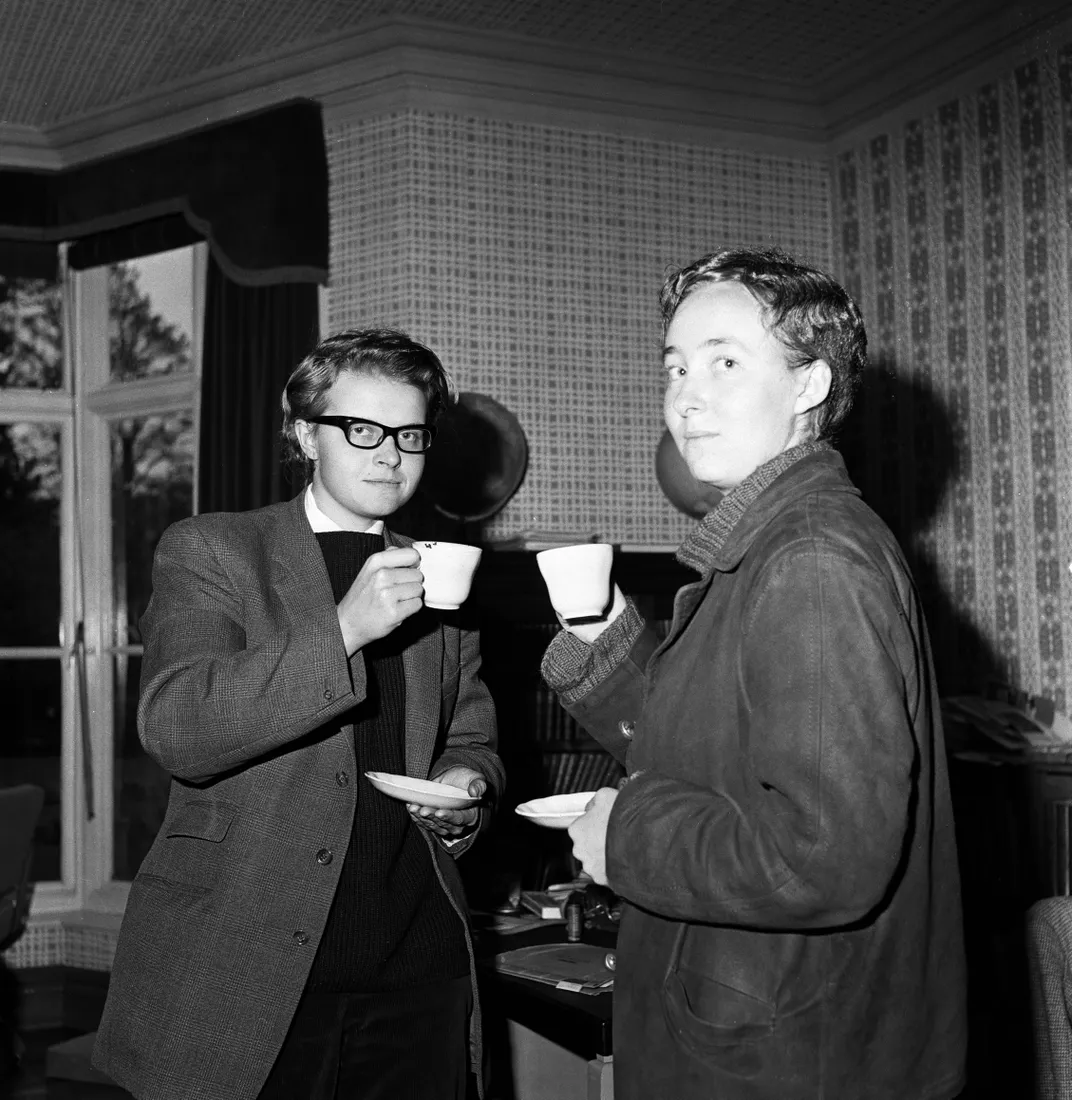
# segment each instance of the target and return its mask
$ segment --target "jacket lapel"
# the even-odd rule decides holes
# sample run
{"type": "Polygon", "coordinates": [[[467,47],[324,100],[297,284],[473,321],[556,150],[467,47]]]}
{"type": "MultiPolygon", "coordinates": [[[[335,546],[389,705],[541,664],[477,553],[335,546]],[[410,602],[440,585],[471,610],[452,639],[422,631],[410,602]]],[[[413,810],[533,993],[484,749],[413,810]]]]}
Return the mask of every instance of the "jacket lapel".
{"type": "Polygon", "coordinates": [[[279,596],[288,606],[307,607],[327,601],[335,604],[330,580],[319,545],[306,517],[303,491],[277,512],[276,529],[272,534],[272,555],[275,562],[281,566],[289,576],[290,583],[280,587],[279,596]]]}
{"type": "MultiPolygon", "coordinates": [[[[336,605],[330,579],[319,544],[306,516],[303,491],[287,503],[272,509],[272,526],[267,530],[273,565],[272,583],[276,595],[292,619],[297,620],[308,617],[310,608],[336,605]]],[[[341,740],[354,766],[356,762],[351,725],[342,727],[351,732],[341,740]]],[[[354,658],[350,659],[352,681],[363,680],[363,670],[357,678],[353,668],[354,658]]]]}

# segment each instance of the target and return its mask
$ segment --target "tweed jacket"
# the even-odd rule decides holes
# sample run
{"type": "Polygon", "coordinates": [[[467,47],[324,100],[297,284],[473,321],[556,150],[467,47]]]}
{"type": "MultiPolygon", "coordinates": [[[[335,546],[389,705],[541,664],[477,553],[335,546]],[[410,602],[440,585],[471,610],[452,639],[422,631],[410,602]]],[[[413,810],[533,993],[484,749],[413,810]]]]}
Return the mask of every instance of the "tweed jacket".
{"type": "MultiPolygon", "coordinates": [[[[173,776],[164,824],[132,883],[93,1063],[141,1100],[253,1100],[259,1093],[286,1035],[322,935],[348,847],[358,792],[352,727],[341,718],[366,695],[362,652],[346,657],[326,566],[299,497],[253,512],[207,514],[173,524],[162,536],[154,560],[152,597],[143,620],[145,644],[138,720],[143,747],[173,776]]],[[[492,804],[503,790],[492,700],[479,674],[478,637],[425,608],[407,621],[405,727],[406,774],[424,778],[463,763],[486,776],[492,804]]],[[[426,834],[439,880],[469,933],[464,900],[454,857],[471,844],[472,836],[448,846],[426,834]]],[[[476,1067],[480,1058],[478,1021],[474,1019],[471,1047],[476,1067]]],[[[409,541],[386,531],[388,546],[409,541]]]]}
{"type": "MultiPolygon", "coordinates": [[[[824,444],[808,444],[755,473],[708,516],[678,553],[703,574],[678,592],[669,632],[660,642],[632,607],[611,627],[625,633],[625,654],[602,674],[556,681],[571,713],[610,749],[624,755],[628,774],[609,816],[606,850],[608,883],[626,899],[618,940],[614,1030],[616,1097],[626,1100],[948,1100],[962,1088],[966,1039],[965,974],[957,864],[937,691],[919,602],[900,549],[882,521],[862,502],[837,453],[824,444]],[[742,509],[741,491],[755,494],[742,509]]],[[[578,641],[566,635],[551,644],[558,651],[578,641]]]]}

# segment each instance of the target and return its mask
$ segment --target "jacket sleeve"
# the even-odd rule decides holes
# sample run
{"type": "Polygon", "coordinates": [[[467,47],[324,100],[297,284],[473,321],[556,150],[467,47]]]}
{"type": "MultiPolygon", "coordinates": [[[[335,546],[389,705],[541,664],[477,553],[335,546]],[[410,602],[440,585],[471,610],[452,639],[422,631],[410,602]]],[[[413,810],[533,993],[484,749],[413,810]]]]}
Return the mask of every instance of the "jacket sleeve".
{"type": "MultiPolygon", "coordinates": [[[[928,706],[911,685],[919,683],[918,668],[901,667],[910,653],[918,663],[921,652],[889,578],[868,562],[803,541],[783,551],[756,577],[737,655],[738,698],[725,701],[737,710],[741,748],[751,776],[745,797],[732,798],[725,792],[646,770],[626,781],[615,802],[608,826],[607,868],[610,885],[629,900],[670,918],[789,930],[843,926],[864,918],[883,902],[911,837],[912,790],[920,746],[915,742],[913,709],[928,706]]],[[[702,717],[689,736],[704,737],[703,722],[718,722],[718,712],[702,717]]]]}
{"type": "Polygon", "coordinates": [[[541,674],[565,707],[578,721],[619,763],[625,765],[631,736],[622,731],[636,721],[646,688],[646,666],[659,641],[654,629],[641,618],[630,598],[622,614],[590,645],[563,629],[557,634],[548,648],[541,663],[541,674]]]}
{"type": "Polygon", "coordinates": [[[433,779],[453,766],[463,765],[480,772],[487,780],[488,790],[477,828],[464,836],[451,841],[440,840],[442,847],[454,856],[462,854],[473,842],[479,832],[488,827],[505,788],[505,770],[497,752],[497,724],[494,703],[487,687],[480,675],[480,645],[478,631],[461,629],[458,633],[458,667],[457,694],[453,706],[446,714],[446,737],[443,751],[432,764],[428,774],[433,779]]]}
{"type": "Polygon", "coordinates": [[[148,754],[173,775],[192,782],[210,779],[282,747],[344,712],[365,696],[363,659],[348,663],[334,605],[311,606],[287,628],[248,639],[241,590],[196,522],[183,521],[165,530],[154,557],[152,597],[142,621],[145,644],[138,714],[139,737],[148,754]]]}

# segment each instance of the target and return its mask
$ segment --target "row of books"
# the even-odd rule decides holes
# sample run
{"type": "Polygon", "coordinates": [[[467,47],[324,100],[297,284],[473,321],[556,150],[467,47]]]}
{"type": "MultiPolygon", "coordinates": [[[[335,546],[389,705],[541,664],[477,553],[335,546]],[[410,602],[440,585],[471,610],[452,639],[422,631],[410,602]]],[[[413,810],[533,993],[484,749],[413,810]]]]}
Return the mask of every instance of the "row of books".
{"type": "Polygon", "coordinates": [[[584,739],[585,735],[576,721],[562,706],[552,691],[546,688],[537,688],[532,697],[531,714],[531,732],[538,742],[573,742],[584,739]]]}
{"type": "Polygon", "coordinates": [[[543,764],[548,791],[559,794],[593,790],[608,786],[616,786],[625,773],[614,757],[601,750],[579,752],[544,752],[543,764]]]}

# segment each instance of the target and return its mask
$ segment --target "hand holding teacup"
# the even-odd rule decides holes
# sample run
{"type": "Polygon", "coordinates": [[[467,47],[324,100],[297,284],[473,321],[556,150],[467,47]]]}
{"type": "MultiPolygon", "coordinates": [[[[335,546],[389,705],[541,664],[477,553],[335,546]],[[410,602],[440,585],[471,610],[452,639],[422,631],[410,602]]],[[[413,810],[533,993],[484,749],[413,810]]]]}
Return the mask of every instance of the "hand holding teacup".
{"type": "Polygon", "coordinates": [[[421,576],[418,569],[419,557],[410,547],[391,547],[369,557],[337,606],[337,614],[346,652],[349,657],[360,648],[389,634],[402,622],[421,608],[421,576]]]}
{"type": "Polygon", "coordinates": [[[469,595],[473,577],[482,554],[482,549],[465,544],[441,541],[417,541],[412,544],[420,556],[419,566],[423,579],[423,597],[425,606],[438,609],[457,610],[469,595]]]}
{"type": "Polygon", "coordinates": [[[548,591],[552,605],[563,627],[590,645],[625,608],[625,599],[617,585],[611,586],[610,576],[614,548],[608,543],[584,543],[542,551],[535,556],[548,591]]]}

